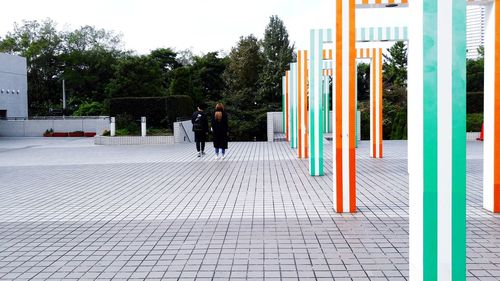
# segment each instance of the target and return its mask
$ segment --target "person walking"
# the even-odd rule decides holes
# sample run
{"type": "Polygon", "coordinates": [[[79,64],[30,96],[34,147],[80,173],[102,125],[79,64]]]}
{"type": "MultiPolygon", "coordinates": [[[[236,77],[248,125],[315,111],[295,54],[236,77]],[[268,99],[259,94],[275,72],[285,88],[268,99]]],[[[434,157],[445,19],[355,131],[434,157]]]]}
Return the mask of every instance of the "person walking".
{"type": "Polygon", "coordinates": [[[218,160],[220,151],[223,160],[225,157],[225,153],[228,146],[228,118],[226,112],[224,111],[224,107],[222,103],[217,103],[214,114],[212,116],[211,125],[213,132],[213,142],[215,150],[216,158],[218,160]]]}
{"type": "Polygon", "coordinates": [[[208,132],[208,117],[204,111],[205,107],[202,103],[197,107],[197,111],[194,112],[192,116],[192,120],[191,120],[193,125],[192,130],[194,131],[195,137],[196,147],[198,154],[198,158],[205,154],[204,150],[205,148],[206,136],[208,132]]]}

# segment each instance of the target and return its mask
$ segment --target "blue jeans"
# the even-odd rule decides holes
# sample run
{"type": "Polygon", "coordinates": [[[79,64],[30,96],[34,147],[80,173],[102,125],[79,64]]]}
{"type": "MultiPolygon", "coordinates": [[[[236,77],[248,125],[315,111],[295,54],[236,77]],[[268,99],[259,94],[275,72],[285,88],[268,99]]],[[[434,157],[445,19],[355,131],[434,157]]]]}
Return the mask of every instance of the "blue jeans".
{"type": "Polygon", "coordinates": [[[215,152],[218,156],[219,152],[220,149],[221,152],[223,156],[225,153],[225,149],[223,148],[215,148],[215,152]]]}

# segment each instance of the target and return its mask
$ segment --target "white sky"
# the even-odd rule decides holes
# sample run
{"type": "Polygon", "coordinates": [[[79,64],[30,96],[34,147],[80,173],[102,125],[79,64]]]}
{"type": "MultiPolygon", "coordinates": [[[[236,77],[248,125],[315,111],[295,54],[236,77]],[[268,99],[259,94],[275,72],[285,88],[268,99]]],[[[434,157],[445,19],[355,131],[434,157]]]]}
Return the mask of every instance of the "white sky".
{"type": "MultiPolygon", "coordinates": [[[[13,23],[25,20],[42,20],[48,17],[57,22],[60,29],[72,30],[86,24],[123,34],[125,49],[134,50],[140,53],[147,53],[151,50],[162,47],[172,47],[177,50],[190,49],[196,54],[220,50],[229,51],[236,43],[240,36],[254,34],[260,40],[271,15],[278,15],[284,22],[288,30],[291,41],[296,43],[296,48],[307,48],[310,28],[333,28],[333,0],[188,0],[44,0],[13,0],[1,2],[0,31],[0,38],[13,29],[13,23]]],[[[378,26],[407,25],[408,10],[401,8],[391,9],[362,9],[357,11],[357,27],[378,26]]]]}

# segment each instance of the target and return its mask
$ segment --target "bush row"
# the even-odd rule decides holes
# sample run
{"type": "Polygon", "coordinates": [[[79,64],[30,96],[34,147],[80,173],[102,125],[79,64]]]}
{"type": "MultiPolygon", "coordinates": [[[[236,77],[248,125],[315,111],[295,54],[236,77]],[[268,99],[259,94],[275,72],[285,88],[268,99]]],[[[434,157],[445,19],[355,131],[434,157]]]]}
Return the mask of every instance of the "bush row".
{"type": "Polygon", "coordinates": [[[135,97],[113,98],[110,102],[110,116],[129,116],[132,122],[135,121],[140,122],[140,117],[146,117],[148,125],[165,127],[166,126],[171,127],[178,117],[190,117],[194,109],[192,100],[190,96],[180,95],[172,95],[174,96],[160,97],[135,97]]]}

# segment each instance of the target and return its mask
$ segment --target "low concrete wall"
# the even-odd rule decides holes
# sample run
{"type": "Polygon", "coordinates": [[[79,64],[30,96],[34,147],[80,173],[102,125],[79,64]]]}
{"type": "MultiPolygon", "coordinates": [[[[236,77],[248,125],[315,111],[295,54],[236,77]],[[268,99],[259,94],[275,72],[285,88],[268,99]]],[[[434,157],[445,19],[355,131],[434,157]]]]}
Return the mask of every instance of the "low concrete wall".
{"type": "Polygon", "coordinates": [[[186,142],[194,142],[194,133],[192,130],[192,124],[190,120],[187,121],[177,122],[174,123],[174,132],[175,142],[179,143],[186,142]]]}
{"type": "Polygon", "coordinates": [[[94,144],[99,145],[154,145],[158,145],[175,144],[174,136],[148,136],[144,137],[138,136],[121,136],[117,137],[99,136],[94,137],[94,144]]]}
{"type": "Polygon", "coordinates": [[[275,137],[274,135],[277,133],[282,134],[284,133],[282,120],[283,122],[283,116],[282,112],[267,112],[267,138],[268,142],[273,142],[275,137]]]}
{"type": "Polygon", "coordinates": [[[80,119],[75,118],[65,119],[34,120],[0,120],[0,137],[37,137],[42,136],[45,131],[52,128],[56,132],[71,132],[76,131],[95,132],[99,135],[103,133],[104,130],[109,130],[109,117],[102,117],[100,118],[88,119],[84,118],[80,119]]]}

